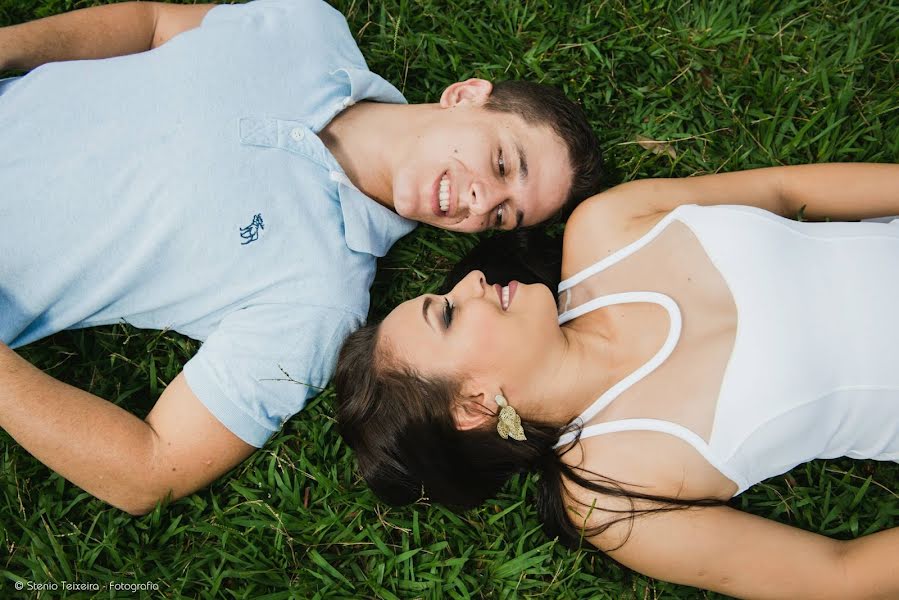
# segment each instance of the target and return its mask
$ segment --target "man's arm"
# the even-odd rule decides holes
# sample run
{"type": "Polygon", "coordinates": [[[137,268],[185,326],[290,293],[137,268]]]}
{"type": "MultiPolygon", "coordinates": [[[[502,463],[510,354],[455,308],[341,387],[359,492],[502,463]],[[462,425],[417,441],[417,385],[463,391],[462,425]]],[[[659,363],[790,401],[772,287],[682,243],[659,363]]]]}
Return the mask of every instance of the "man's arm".
{"type": "Polygon", "coordinates": [[[149,2],[128,2],[88,8],[0,29],[0,70],[29,70],[46,63],[69,60],[106,58],[141,52],[160,46],[179,33],[198,26],[207,12],[212,8],[212,4],[184,5],[149,2]]]}
{"type": "Polygon", "coordinates": [[[226,429],[203,405],[190,390],[183,375],[177,376],[166,389],[144,422],[108,401],[54,379],[28,363],[5,345],[0,344],[0,426],[33,455],[62,476],[94,495],[131,514],[143,514],[152,510],[158,501],[170,495],[178,498],[205,486],[249,456],[254,449],[226,429]]]}

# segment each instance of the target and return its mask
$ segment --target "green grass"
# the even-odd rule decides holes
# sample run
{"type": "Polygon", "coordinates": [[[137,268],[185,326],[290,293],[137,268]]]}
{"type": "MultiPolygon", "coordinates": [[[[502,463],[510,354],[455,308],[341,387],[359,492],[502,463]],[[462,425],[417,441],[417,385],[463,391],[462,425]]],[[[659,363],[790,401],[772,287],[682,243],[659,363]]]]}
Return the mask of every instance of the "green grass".
{"type": "MultiPolygon", "coordinates": [[[[554,83],[582,102],[608,150],[609,185],[638,177],[675,176],[785,164],[839,160],[899,162],[899,5],[894,1],[601,1],[341,0],[335,3],[346,15],[371,68],[396,83],[412,102],[436,101],[444,85],[466,77],[525,78],[554,83]],[[655,153],[636,144],[637,136],[671,142],[672,153],[655,153]]],[[[353,458],[335,431],[330,388],[295,418],[262,451],[210,487],[142,518],[131,518],[93,498],[40,465],[4,433],[0,433],[0,597],[13,597],[14,582],[156,582],[160,592],[138,594],[101,592],[98,597],[353,598],[515,598],[707,598],[721,597],[640,577],[592,552],[568,552],[543,536],[536,520],[531,479],[515,480],[493,504],[461,516],[427,504],[396,510],[380,505],[356,475],[353,458]]],[[[899,465],[840,460],[815,462],[752,488],[737,500],[746,510],[803,528],[844,539],[899,525],[899,465]]],[[[21,350],[24,356],[51,374],[143,415],[198,345],[183,337],[118,327],[63,333],[21,350]]],[[[399,301],[436,288],[449,265],[471,246],[475,239],[420,227],[384,259],[373,290],[373,315],[380,316],[399,301]]],[[[94,3],[65,0],[0,0],[0,24],[10,24],[94,3]]]]}

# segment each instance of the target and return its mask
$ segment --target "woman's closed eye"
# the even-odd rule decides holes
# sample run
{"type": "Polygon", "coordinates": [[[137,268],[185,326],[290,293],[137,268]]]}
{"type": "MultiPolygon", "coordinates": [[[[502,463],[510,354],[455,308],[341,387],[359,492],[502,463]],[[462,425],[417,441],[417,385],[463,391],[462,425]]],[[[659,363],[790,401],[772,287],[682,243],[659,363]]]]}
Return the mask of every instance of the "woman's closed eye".
{"type": "Polygon", "coordinates": [[[445,299],[445,304],[443,312],[443,317],[445,329],[448,329],[452,321],[453,316],[454,306],[447,297],[445,299]]]}

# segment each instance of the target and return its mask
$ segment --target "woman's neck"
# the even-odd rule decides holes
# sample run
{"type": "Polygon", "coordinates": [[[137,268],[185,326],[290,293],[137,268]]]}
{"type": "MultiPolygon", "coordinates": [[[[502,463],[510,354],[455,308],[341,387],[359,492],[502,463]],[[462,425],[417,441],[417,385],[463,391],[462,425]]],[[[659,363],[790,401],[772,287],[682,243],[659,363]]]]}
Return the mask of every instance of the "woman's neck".
{"type": "Polygon", "coordinates": [[[599,397],[646,362],[646,348],[628,341],[633,338],[630,331],[614,318],[611,312],[602,310],[593,313],[589,319],[582,318],[561,327],[561,343],[548,349],[546,367],[535,381],[547,382],[518,409],[528,418],[561,425],[566,424],[586,410],[599,397]]]}
{"type": "Polygon", "coordinates": [[[562,425],[566,424],[586,409],[601,393],[616,382],[612,378],[613,349],[604,333],[592,327],[587,331],[573,325],[562,327],[558,343],[548,343],[544,360],[539,371],[531,381],[535,382],[530,393],[517,402],[516,409],[527,419],[562,425]]]}

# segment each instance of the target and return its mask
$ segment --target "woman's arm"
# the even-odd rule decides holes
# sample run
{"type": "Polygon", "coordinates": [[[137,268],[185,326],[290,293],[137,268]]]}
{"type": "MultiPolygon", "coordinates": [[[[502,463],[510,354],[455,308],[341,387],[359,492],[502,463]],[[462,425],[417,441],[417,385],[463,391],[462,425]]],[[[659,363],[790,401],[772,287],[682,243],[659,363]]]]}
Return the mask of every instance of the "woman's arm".
{"type": "MultiPolygon", "coordinates": [[[[635,518],[629,537],[620,548],[608,552],[611,557],[635,570],[655,578],[716,591],[741,598],[776,599],[810,598],[838,600],[899,597],[899,571],[895,568],[899,550],[899,529],[890,529],[848,542],[839,541],[726,507],[677,510],[635,518]]],[[[628,529],[627,524],[619,524],[589,541],[601,548],[613,548],[624,540],[628,529]]]]}
{"type": "Polygon", "coordinates": [[[675,179],[646,179],[620,184],[595,198],[616,206],[630,216],[642,216],[669,211],[683,204],[713,205],[720,204],[734,204],[756,206],[793,219],[800,213],[811,219],[853,220],[894,215],[899,215],[899,164],[832,163],[824,164],[778,167],[675,179]]]}
{"type": "Polygon", "coordinates": [[[82,9],[0,29],[0,70],[29,70],[46,63],[67,60],[104,58],[141,52],[157,47],[183,31],[197,27],[213,4],[184,5],[149,2],[125,2],[82,9]]]}

